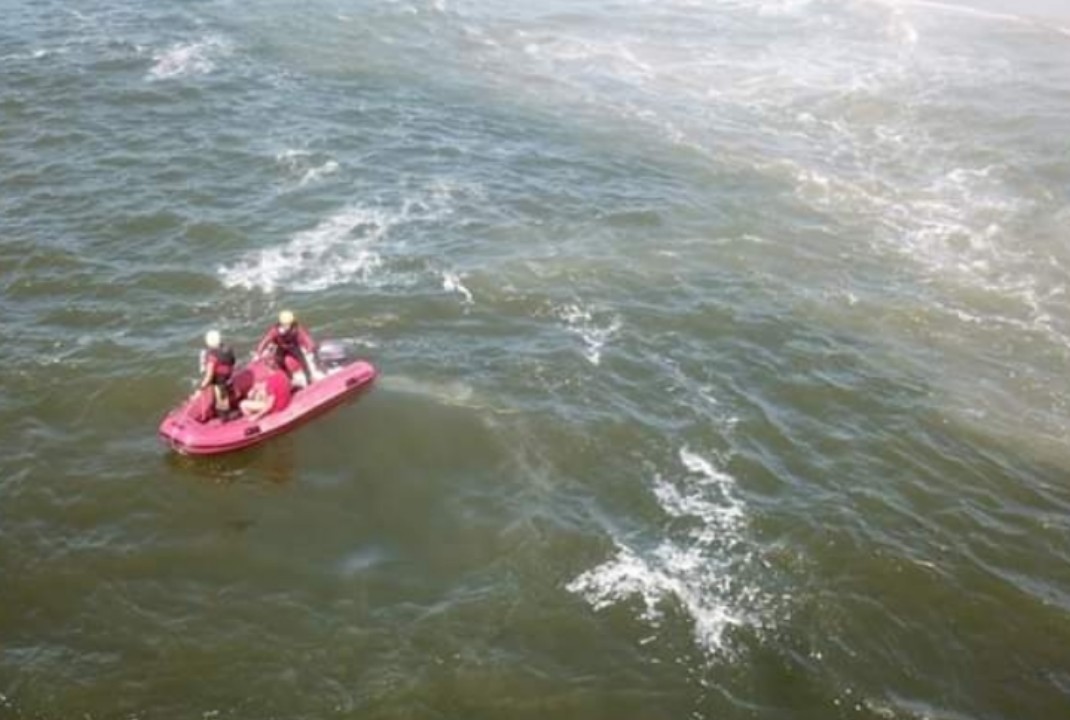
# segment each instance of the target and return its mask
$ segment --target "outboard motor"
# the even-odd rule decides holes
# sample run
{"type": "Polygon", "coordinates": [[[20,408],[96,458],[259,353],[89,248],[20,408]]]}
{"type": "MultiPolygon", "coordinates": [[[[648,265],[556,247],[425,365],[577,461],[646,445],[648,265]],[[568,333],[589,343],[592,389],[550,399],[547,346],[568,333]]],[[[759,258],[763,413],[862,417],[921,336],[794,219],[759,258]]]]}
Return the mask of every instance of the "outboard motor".
{"type": "Polygon", "coordinates": [[[317,359],[324,370],[328,372],[348,364],[349,360],[345,344],[337,340],[324,340],[320,344],[317,350],[317,359]]]}

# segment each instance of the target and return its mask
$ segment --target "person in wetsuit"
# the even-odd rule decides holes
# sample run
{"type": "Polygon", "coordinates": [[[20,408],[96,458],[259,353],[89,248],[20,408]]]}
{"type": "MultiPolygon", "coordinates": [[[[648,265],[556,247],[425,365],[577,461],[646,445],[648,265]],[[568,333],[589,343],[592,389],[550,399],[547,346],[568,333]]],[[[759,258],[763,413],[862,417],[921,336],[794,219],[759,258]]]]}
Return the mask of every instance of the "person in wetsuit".
{"type": "Polygon", "coordinates": [[[203,374],[198,391],[211,386],[213,390],[215,409],[222,414],[230,410],[231,400],[231,382],[233,378],[236,362],[236,356],[230,347],[222,343],[221,334],[216,330],[209,330],[205,335],[205,349],[202,354],[202,364],[203,374]]]}
{"type": "Polygon", "coordinates": [[[285,309],[279,313],[278,322],[270,327],[257,345],[256,354],[260,357],[269,347],[274,346],[274,354],[279,367],[285,370],[292,378],[295,368],[301,368],[308,386],[320,375],[312,363],[314,358],[315,344],[309,333],[300,325],[292,312],[285,309]]]}

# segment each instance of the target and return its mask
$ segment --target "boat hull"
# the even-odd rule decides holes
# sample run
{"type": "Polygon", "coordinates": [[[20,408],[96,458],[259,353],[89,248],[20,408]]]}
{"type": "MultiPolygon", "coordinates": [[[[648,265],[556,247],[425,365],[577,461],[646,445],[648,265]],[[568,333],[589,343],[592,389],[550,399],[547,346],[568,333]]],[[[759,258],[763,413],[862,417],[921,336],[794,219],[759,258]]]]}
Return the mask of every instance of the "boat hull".
{"type": "MultiPolygon", "coordinates": [[[[236,451],[253,446],[284,433],[354,397],[371,385],[378,372],[370,363],[358,360],[333,370],[307,387],[295,392],[289,405],[283,410],[265,415],[254,423],[243,417],[225,421],[217,417],[203,423],[197,419],[197,409],[204,401],[204,397],[196,396],[172,411],[163,419],[158,431],[161,441],[176,452],[189,455],[214,455],[236,451]]],[[[246,390],[269,373],[267,367],[259,362],[253,362],[237,373],[234,383],[246,390]]]]}

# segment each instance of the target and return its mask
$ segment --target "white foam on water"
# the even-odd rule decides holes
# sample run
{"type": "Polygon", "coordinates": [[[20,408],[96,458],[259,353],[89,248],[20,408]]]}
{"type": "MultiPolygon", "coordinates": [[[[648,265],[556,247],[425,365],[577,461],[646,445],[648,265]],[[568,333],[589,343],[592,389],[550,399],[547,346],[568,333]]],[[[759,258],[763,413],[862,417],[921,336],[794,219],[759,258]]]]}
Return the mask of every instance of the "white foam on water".
{"type": "Polygon", "coordinates": [[[366,282],[382,265],[382,259],[374,248],[397,220],[381,210],[355,207],[350,207],[330,216],[311,229],[297,233],[284,245],[252,252],[249,256],[218,270],[225,286],[272,292],[283,287],[295,291],[312,292],[355,281],[366,282]]]}
{"type": "MultiPolygon", "coordinates": [[[[720,163],[732,162],[779,176],[792,175],[799,200],[854,226],[871,227],[877,252],[919,268],[922,277],[1007,294],[1022,306],[1049,293],[1026,276],[1029,266],[1008,241],[1008,231],[1029,207],[1015,203],[1013,190],[995,176],[970,177],[986,168],[969,166],[923,119],[934,90],[976,89],[1018,79],[1011,60],[996,53],[970,53],[954,43],[955,33],[924,35],[946,23],[948,13],[978,18],[981,29],[990,23],[1040,23],[1011,12],[995,13],[947,0],[668,0],[627,5],[609,23],[574,22],[536,13],[496,23],[451,5],[449,13],[469,19],[465,31],[480,44],[471,57],[492,81],[537,103],[552,103],[568,112],[579,106],[648,130],[667,142],[720,163]],[[733,34],[733,28],[771,28],[759,51],[733,34]],[[691,32],[681,29],[680,17],[694,19],[691,32]],[[944,167],[945,178],[931,178],[928,169],[944,167]],[[716,44],[703,29],[719,31],[716,44]]],[[[597,366],[613,329],[584,317],[582,309],[562,316],[571,331],[583,338],[585,358],[597,366]]],[[[282,160],[298,186],[315,183],[339,169],[332,159],[307,153],[282,160]]],[[[192,47],[175,46],[176,60],[184,53],[197,57],[192,47]]],[[[445,10],[445,1],[424,0],[422,6],[445,10]]],[[[1037,322],[1053,314],[1042,307],[1037,322]]]]}
{"type": "MultiPolygon", "coordinates": [[[[788,63],[789,57],[775,58],[792,81],[785,91],[785,107],[804,100],[807,87],[826,97],[818,103],[807,101],[794,115],[793,135],[814,151],[754,163],[759,170],[776,176],[783,169],[791,176],[799,200],[850,225],[868,228],[872,246],[882,256],[898,256],[897,266],[905,262],[929,287],[942,286],[953,302],[979,301],[990,313],[995,306],[1008,317],[993,319],[1013,323],[1025,316],[1034,330],[1047,332],[1052,312],[1044,300],[1052,296],[1050,279],[1044,279],[1048,250],[1017,237],[1014,229],[1037,212],[1039,199],[1026,196],[1015,184],[1017,158],[1009,155],[1001,163],[997,150],[978,163],[959,144],[946,140],[943,120],[926,118],[930,88],[959,88],[970,95],[1017,81],[1019,70],[1008,57],[966,55],[960,46],[942,40],[929,42],[919,55],[896,56],[872,42],[848,45],[859,50],[857,62],[851,63],[840,52],[822,52],[824,62],[788,63]],[[859,73],[858,92],[835,93],[822,76],[807,67],[831,62],[838,72],[859,73]],[[888,96],[901,98],[894,104],[882,98],[888,96]]],[[[887,12],[868,19],[886,23],[887,36],[906,46],[918,46],[919,33],[912,20],[933,22],[932,11],[959,13],[984,20],[1024,24],[1040,29],[1032,19],[941,3],[868,0],[863,3],[887,12]]]]}
{"type": "Polygon", "coordinates": [[[276,154],[275,158],[276,162],[287,164],[291,163],[296,159],[307,157],[312,155],[311,151],[293,148],[288,148],[276,154]]]}
{"type": "Polygon", "coordinates": [[[338,170],[340,166],[335,160],[329,160],[319,166],[308,169],[302,176],[299,185],[303,186],[316,181],[325,176],[332,174],[338,170]]]}
{"type": "Polygon", "coordinates": [[[445,291],[457,293],[461,295],[463,304],[472,304],[474,301],[471,291],[464,285],[460,276],[456,273],[446,271],[442,271],[442,286],[445,291]]]}
{"type": "Polygon", "coordinates": [[[337,161],[322,154],[300,149],[286,149],[275,156],[276,163],[283,169],[285,173],[297,179],[297,187],[303,187],[339,170],[340,166],[337,161]]]}
{"type": "MultiPolygon", "coordinates": [[[[420,281],[418,275],[410,272],[391,272],[385,266],[382,252],[402,247],[408,242],[411,228],[432,224],[451,214],[454,195],[466,189],[455,186],[445,179],[435,179],[426,191],[374,206],[349,206],[324,219],[314,228],[297,233],[281,245],[251,252],[236,262],[218,269],[225,286],[272,292],[282,288],[302,292],[313,292],[348,284],[410,286],[420,281]]],[[[299,157],[303,151],[293,151],[292,156],[299,157]]]]}
{"type": "Polygon", "coordinates": [[[584,357],[594,366],[600,365],[602,351],[607,342],[621,329],[621,318],[615,315],[609,316],[578,304],[566,304],[554,307],[554,314],[565,323],[569,331],[579,336],[584,342],[584,357]]]}
{"type": "Polygon", "coordinates": [[[224,56],[230,52],[229,44],[219,37],[212,36],[194,42],[178,43],[161,52],[154,54],[153,58],[155,63],[148,73],[150,79],[159,80],[191,75],[207,74],[215,69],[215,59],[224,56]]]}
{"type": "Polygon", "coordinates": [[[38,60],[61,54],[67,52],[66,48],[60,48],[56,49],[39,49],[26,53],[16,53],[0,56],[0,62],[4,63],[31,60],[38,60]]]}
{"type": "Polygon", "coordinates": [[[1042,261],[1033,247],[1018,242],[1007,228],[1018,218],[1035,210],[1035,202],[1012,191],[1003,180],[1007,168],[993,165],[973,168],[959,167],[932,176],[927,182],[910,185],[874,180],[863,183],[821,174],[819,170],[799,168],[796,174],[798,195],[812,204],[848,219],[870,217],[878,251],[898,254],[934,280],[964,288],[977,289],[1009,300],[1040,322],[1047,315],[1036,299],[1044,294],[1033,271],[1042,261]]]}
{"type": "Polygon", "coordinates": [[[596,611],[638,598],[642,603],[640,619],[656,629],[661,627],[667,606],[678,608],[691,620],[696,644],[711,657],[725,651],[725,634],[731,627],[763,625],[761,590],[748,584],[748,569],[754,562],[754,553],[747,539],[747,507],[738,495],[734,479],[697,453],[684,446],[677,453],[684,472],[671,477],[655,475],[653,492],[666,515],[680,521],[681,532],[672,532],[648,549],[615,538],[616,554],[604,563],[579,575],[566,586],[568,590],[583,597],[596,611]]]}
{"type": "MultiPolygon", "coordinates": [[[[789,176],[799,200],[850,225],[866,227],[871,246],[880,256],[898,256],[897,264],[913,269],[928,286],[945,288],[951,302],[980,301],[989,313],[997,306],[1012,320],[1028,317],[1035,330],[1047,332],[1052,312],[1047,300],[1055,297],[1049,275],[1050,249],[1021,237],[1015,229],[1037,213],[1045,197],[1026,195],[1015,183],[1017,158],[987,158],[983,165],[958,158],[960,151],[937,138],[927,125],[918,124],[912,113],[892,113],[876,120],[855,121],[800,113],[796,119],[814,143],[837,148],[841,156],[856,158],[851,162],[828,163],[821,159],[783,158],[758,167],[768,174],[789,176]]],[[[934,70],[953,84],[971,85],[978,80],[975,69],[959,67],[934,70]]]]}

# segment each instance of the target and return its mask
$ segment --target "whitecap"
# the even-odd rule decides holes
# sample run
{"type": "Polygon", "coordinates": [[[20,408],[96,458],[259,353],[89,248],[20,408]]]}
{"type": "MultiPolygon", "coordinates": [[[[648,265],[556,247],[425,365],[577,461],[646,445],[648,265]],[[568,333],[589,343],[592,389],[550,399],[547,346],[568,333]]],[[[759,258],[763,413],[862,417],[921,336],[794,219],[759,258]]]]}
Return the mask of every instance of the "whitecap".
{"type": "Polygon", "coordinates": [[[445,270],[442,274],[442,286],[445,291],[450,292],[456,292],[462,296],[462,301],[467,304],[473,303],[473,296],[471,292],[463,283],[459,275],[445,270]]]}
{"type": "Polygon", "coordinates": [[[292,148],[288,148],[274,155],[276,162],[286,165],[291,165],[301,158],[310,156],[312,153],[306,150],[292,148]]]}
{"type": "Polygon", "coordinates": [[[286,244],[257,251],[233,264],[219,269],[224,285],[271,292],[284,285],[293,290],[311,292],[356,280],[367,281],[382,264],[382,258],[373,248],[397,219],[379,210],[350,207],[330,216],[311,229],[297,233],[286,244]]]}
{"type": "Polygon", "coordinates": [[[329,160],[321,165],[307,170],[303,175],[299,183],[300,186],[304,186],[321,178],[326,175],[332,174],[338,170],[340,166],[335,160],[329,160]]]}
{"type": "Polygon", "coordinates": [[[340,166],[337,161],[322,154],[300,149],[287,149],[275,155],[275,162],[289,175],[299,178],[296,185],[303,187],[339,170],[340,166]]]}
{"type": "Polygon", "coordinates": [[[642,603],[639,619],[659,629],[666,606],[676,606],[691,620],[696,644],[711,656],[724,650],[725,634],[732,627],[762,625],[762,591],[747,580],[756,557],[747,540],[747,507],[738,495],[733,477],[685,446],[678,451],[684,474],[674,478],[655,475],[653,493],[669,517],[687,520],[684,532],[669,533],[650,548],[641,548],[615,537],[616,553],[611,559],[573,579],[566,589],[583,597],[596,611],[637,597],[642,603]]]}
{"type": "MultiPolygon", "coordinates": [[[[232,264],[218,268],[225,286],[272,292],[282,287],[299,292],[313,292],[356,282],[364,284],[385,284],[410,286],[420,281],[416,273],[385,272],[381,250],[385,240],[406,228],[434,222],[451,212],[455,188],[447,180],[438,179],[429,186],[426,192],[404,197],[392,206],[383,205],[374,207],[348,206],[323,220],[314,228],[298,232],[282,245],[254,251],[232,264]]],[[[404,238],[394,239],[395,245],[403,244],[404,238]]],[[[296,156],[304,151],[294,151],[296,156]]]]}
{"type": "Polygon", "coordinates": [[[606,317],[602,314],[596,314],[591,308],[587,308],[577,304],[568,304],[555,307],[554,311],[558,318],[565,322],[570,332],[578,335],[584,342],[584,356],[593,365],[599,365],[603,348],[610,339],[619,331],[621,324],[619,316],[612,316],[606,317]]]}
{"type": "Polygon", "coordinates": [[[223,55],[227,52],[226,44],[218,38],[210,37],[199,41],[174,44],[165,51],[154,54],[153,58],[155,63],[149,72],[150,78],[159,80],[189,75],[207,74],[215,68],[214,58],[223,55]]]}

